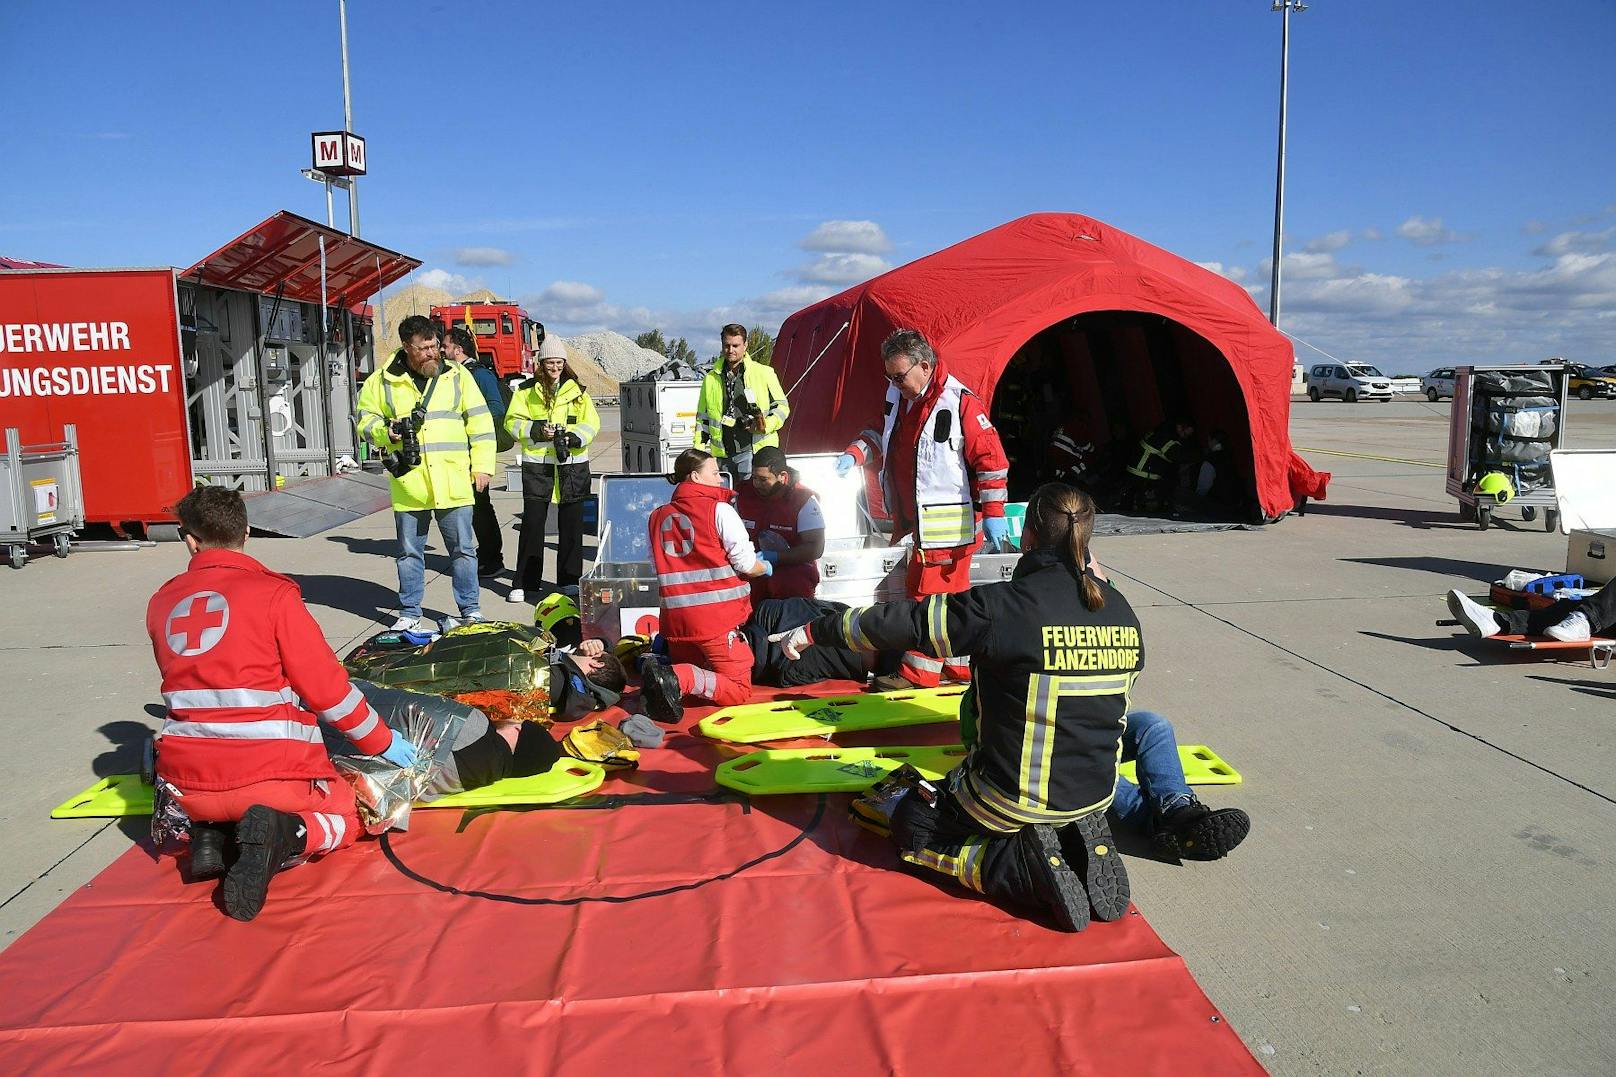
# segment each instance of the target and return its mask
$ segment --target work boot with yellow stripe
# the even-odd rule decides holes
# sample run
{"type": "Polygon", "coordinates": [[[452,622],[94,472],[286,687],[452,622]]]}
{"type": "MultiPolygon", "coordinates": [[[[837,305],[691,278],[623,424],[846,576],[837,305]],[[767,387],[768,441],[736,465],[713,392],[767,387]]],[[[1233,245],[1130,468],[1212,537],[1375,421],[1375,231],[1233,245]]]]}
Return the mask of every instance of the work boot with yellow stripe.
{"type": "Polygon", "coordinates": [[[1089,813],[1060,829],[1060,841],[1073,870],[1081,874],[1095,918],[1104,921],[1115,921],[1125,915],[1130,903],[1130,889],[1127,874],[1110,832],[1104,810],[1089,813]]]}

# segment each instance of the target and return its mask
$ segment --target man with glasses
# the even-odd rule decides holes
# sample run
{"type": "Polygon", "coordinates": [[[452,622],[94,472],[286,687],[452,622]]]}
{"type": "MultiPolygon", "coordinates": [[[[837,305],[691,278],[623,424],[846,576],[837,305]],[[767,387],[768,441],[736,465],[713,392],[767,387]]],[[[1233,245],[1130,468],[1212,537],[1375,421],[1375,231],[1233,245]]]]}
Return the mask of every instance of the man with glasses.
{"type": "Polygon", "coordinates": [[[486,490],[495,467],[496,437],[490,410],[472,374],[465,367],[444,361],[435,325],[425,316],[413,315],[400,324],[401,347],[390,363],[367,378],[358,401],[358,433],[384,451],[391,476],[390,489],[399,544],[398,567],[400,609],[393,631],[421,630],[425,541],[430,521],[435,518],[449,555],[458,617],[444,617],[443,630],[482,620],[472,511],[476,493],[486,490]]]}
{"type": "MultiPolygon", "coordinates": [[[[1008,548],[1008,526],[1003,514],[1007,499],[1008,461],[985,404],[948,372],[921,332],[901,328],[884,339],[881,349],[887,388],[883,423],[865,430],[837,461],[837,473],[844,475],[855,466],[873,466],[879,473],[884,503],[893,521],[892,543],[912,536],[913,544],[907,567],[906,586],[909,599],[968,590],[971,554],[982,545],[977,523],[992,553],[1008,548]]],[[[969,680],[969,655],[936,658],[919,652],[908,652],[897,675],[877,677],[873,686],[880,691],[936,686],[944,675],[954,680],[969,680]]]]}

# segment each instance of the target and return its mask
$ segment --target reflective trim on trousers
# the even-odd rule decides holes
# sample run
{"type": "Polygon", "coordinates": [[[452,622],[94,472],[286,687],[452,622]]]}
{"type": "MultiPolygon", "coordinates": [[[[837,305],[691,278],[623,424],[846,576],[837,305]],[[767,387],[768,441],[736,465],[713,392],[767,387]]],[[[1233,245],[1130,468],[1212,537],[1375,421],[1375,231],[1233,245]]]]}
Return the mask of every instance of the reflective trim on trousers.
{"type": "Polygon", "coordinates": [[[902,663],[918,671],[928,673],[934,676],[940,674],[945,664],[941,661],[913,651],[904,653],[902,663]]]}
{"type": "Polygon", "coordinates": [[[913,853],[900,853],[900,858],[909,863],[925,867],[953,877],[967,887],[978,892],[983,892],[981,871],[983,858],[989,839],[982,838],[965,842],[953,853],[931,848],[923,848],[913,853]]]}
{"type": "Polygon", "coordinates": [[[751,592],[750,585],[743,583],[737,586],[720,590],[703,592],[662,598],[661,604],[663,609],[673,609],[725,602],[749,596],[751,592]]]}
{"type": "Polygon", "coordinates": [[[250,689],[203,689],[179,690],[162,694],[165,704],[171,711],[188,710],[268,708],[286,703],[296,703],[299,699],[289,686],[274,691],[250,689]]]}
{"type": "MultiPolygon", "coordinates": [[[[346,820],[338,814],[315,812],[310,814],[317,826],[321,835],[318,847],[305,850],[307,854],[329,852],[339,847],[345,834],[346,820]]],[[[311,833],[308,838],[312,839],[315,835],[311,833]]]]}
{"type": "Polygon", "coordinates": [[[240,740],[287,740],[315,744],[323,744],[322,734],[317,726],[290,720],[263,720],[243,722],[194,722],[168,719],[158,734],[158,738],[171,737],[240,740]]]}

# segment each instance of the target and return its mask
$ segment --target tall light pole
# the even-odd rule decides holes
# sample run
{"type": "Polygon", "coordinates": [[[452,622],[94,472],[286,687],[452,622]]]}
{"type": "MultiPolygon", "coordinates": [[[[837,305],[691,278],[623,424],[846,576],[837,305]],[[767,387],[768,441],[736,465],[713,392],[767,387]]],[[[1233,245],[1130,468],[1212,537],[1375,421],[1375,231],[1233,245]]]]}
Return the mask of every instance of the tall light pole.
{"type": "MultiPolygon", "coordinates": [[[[344,115],[344,131],[353,132],[353,127],[348,57],[348,42],[346,12],[346,0],[339,0],[339,8],[344,115]]],[[[351,178],[348,190],[350,234],[356,238],[360,236],[360,225],[356,176],[351,178]]]]}
{"type": "Polygon", "coordinates": [[[1280,95],[1275,212],[1273,239],[1270,311],[1270,322],[1277,328],[1280,316],[1283,219],[1287,122],[1289,26],[1291,13],[1307,10],[1303,0],[1273,0],[1271,10],[1283,13],[1280,95]]]}

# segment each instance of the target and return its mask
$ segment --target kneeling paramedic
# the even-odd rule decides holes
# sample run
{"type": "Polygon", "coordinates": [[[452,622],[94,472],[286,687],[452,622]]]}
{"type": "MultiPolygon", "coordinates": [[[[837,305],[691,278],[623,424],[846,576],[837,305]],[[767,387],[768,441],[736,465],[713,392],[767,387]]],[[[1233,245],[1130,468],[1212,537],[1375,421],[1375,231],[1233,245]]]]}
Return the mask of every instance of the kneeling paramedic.
{"type": "Polygon", "coordinates": [[[660,626],[672,665],[667,667],[652,657],[640,665],[645,702],[651,717],[666,723],[677,722],[683,715],[682,700],[686,695],[726,706],[747,702],[752,688],[753,655],[740,628],[751,616],[750,578],[771,575],[774,566],[759,558],[732,503],[733,493],[723,486],[717,459],[701,449],[687,449],[677,458],[672,479],[677,485],[670,503],[655,510],[649,519],[649,540],[660,591],[660,626]]]}
{"type": "Polygon", "coordinates": [[[192,557],[187,571],[165,583],[149,602],[146,619],[168,714],[157,737],[158,796],[173,796],[192,824],[191,877],[212,878],[225,872],[229,823],[234,823],[234,859],[221,888],[226,911],[237,920],[251,920],[262,908],[272,876],[291,859],[330,852],[350,845],[361,832],[352,788],[337,775],[322,741],[321,722],[345,736],[359,752],[405,767],[416,761],[416,747],[390,730],[350,680],[304,605],[296,582],[270,571],[243,552],[248,530],[245,505],[237,491],[205,486],[192,490],[176,506],[183,537],[192,557]]]}
{"type": "Polygon", "coordinates": [[[1095,507],[1085,493],[1054,482],[1037,489],[1028,505],[1021,557],[1011,581],[916,601],[892,602],[817,618],[807,626],[780,635],[789,654],[817,642],[866,650],[919,648],[933,655],[972,653],[971,689],[961,707],[962,734],[969,754],[941,788],[916,780],[879,803],[884,820],[857,812],[866,822],[885,823],[904,862],[942,873],[987,896],[1049,916],[1064,931],[1082,930],[1091,916],[1113,921],[1124,914],[1130,901],[1126,873],[1112,843],[1105,813],[1113,798],[1129,691],[1144,662],[1139,621],[1122,595],[1101,585],[1087,567],[1095,507]]]}

